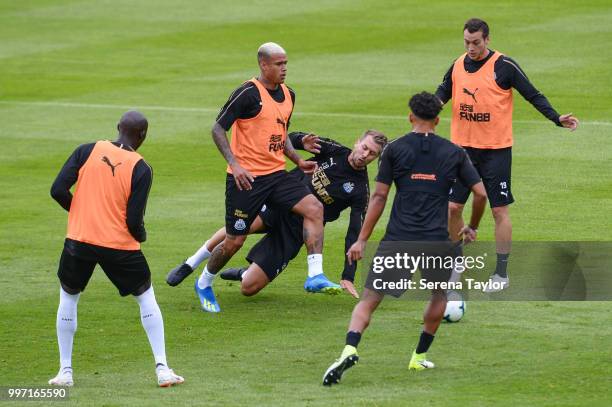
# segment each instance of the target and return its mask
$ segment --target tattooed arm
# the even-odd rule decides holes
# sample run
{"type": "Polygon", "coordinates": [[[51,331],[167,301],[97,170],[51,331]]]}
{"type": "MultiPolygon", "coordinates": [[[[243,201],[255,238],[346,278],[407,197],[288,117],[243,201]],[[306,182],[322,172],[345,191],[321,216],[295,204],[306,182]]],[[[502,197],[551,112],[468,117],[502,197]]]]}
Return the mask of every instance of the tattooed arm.
{"type": "Polygon", "coordinates": [[[235,183],[238,189],[241,190],[245,189],[248,190],[252,189],[251,183],[255,180],[248,171],[241,167],[239,163],[236,160],[231,150],[227,137],[225,129],[216,121],[212,129],[212,137],[217,147],[231,168],[235,183]]]}
{"type": "Polygon", "coordinates": [[[299,166],[299,161],[303,159],[298,155],[291,141],[291,137],[287,137],[286,140],[284,148],[284,154],[293,162],[297,165],[299,166]]]}
{"type": "Polygon", "coordinates": [[[316,170],[317,166],[316,162],[312,161],[308,161],[301,158],[297,153],[292,144],[290,137],[287,137],[285,142],[284,153],[289,159],[293,162],[306,174],[311,174],[316,170]]]}

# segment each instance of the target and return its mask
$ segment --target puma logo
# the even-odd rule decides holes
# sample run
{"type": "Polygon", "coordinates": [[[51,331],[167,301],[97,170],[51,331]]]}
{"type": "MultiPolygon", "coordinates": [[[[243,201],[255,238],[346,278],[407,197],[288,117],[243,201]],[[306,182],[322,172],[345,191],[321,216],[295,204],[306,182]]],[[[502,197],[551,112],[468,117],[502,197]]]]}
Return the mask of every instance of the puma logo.
{"type": "Polygon", "coordinates": [[[504,195],[507,199],[508,196],[508,192],[501,191],[500,194],[504,195]]]}
{"type": "Polygon", "coordinates": [[[115,176],[115,168],[122,164],[120,162],[115,165],[112,164],[110,160],[107,156],[103,156],[101,160],[104,162],[111,168],[113,177],[115,176]]]}
{"type": "Polygon", "coordinates": [[[286,125],[286,123],[284,122],[279,118],[276,119],[278,120],[276,120],[278,124],[281,124],[284,128],[286,125]]]}
{"type": "Polygon", "coordinates": [[[477,103],[477,101],[475,95],[478,90],[478,88],[475,89],[474,92],[470,92],[467,88],[463,88],[463,93],[468,95],[472,97],[475,103],[477,103]]]}

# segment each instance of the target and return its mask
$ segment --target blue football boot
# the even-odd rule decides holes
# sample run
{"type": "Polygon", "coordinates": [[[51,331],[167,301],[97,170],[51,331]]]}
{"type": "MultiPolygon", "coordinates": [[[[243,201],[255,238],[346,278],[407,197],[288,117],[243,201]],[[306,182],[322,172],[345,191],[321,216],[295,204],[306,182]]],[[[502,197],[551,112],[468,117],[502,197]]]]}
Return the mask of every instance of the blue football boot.
{"type": "Polygon", "coordinates": [[[201,305],[202,310],[209,312],[216,313],[220,312],[220,307],[216,300],[212,287],[207,287],[203,289],[199,288],[198,283],[198,279],[196,279],[195,284],[195,290],[199,298],[201,305]]]}
{"type": "Polygon", "coordinates": [[[308,277],[304,284],[304,288],[307,292],[316,293],[323,293],[327,294],[334,295],[338,294],[342,292],[341,286],[337,284],[332,282],[322,273],[312,277],[308,277]]]}

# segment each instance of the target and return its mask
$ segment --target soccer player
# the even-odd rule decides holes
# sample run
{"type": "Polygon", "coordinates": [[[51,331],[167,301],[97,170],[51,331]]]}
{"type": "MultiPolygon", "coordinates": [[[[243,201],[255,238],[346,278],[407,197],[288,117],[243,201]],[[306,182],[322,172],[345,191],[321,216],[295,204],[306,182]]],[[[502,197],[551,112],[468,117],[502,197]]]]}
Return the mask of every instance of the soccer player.
{"type": "MultiPolygon", "coordinates": [[[[486,195],[482,182],[464,150],[434,133],[439,120],[438,115],[442,107],[435,95],[423,92],[413,96],[409,102],[412,131],[406,135],[389,143],[381,155],[375,191],[370,200],[364,223],[358,238],[346,254],[350,261],[362,259],[366,243],[370,236],[385,207],[391,184],[395,183],[396,191],[392,210],[381,245],[394,242],[426,242],[449,247],[448,220],[448,193],[455,180],[461,180],[474,194],[471,223],[460,231],[466,243],[476,239],[476,230],[486,205],[486,195]]],[[[369,324],[372,315],[386,293],[399,297],[404,291],[390,292],[376,288],[368,279],[361,299],[354,309],[346,338],[346,345],[340,356],[326,371],[323,378],[323,385],[330,385],[339,382],[344,371],[358,362],[357,347],[363,333],[369,324]]],[[[416,349],[409,363],[409,369],[420,370],[434,367],[433,363],[426,360],[426,354],[443,317],[447,301],[445,291],[441,289],[432,290],[431,299],[424,313],[424,326],[416,349]]],[[[443,276],[441,281],[448,281],[451,270],[430,270],[443,276]]],[[[422,274],[426,275],[429,270],[421,269],[422,274]]]]}
{"type": "MultiPolygon", "coordinates": [[[[497,250],[497,266],[490,279],[498,287],[508,288],[507,264],[511,246],[512,227],[508,208],[514,201],[511,189],[511,168],[513,137],[512,122],[514,88],[543,115],[557,125],[574,131],[580,122],[571,114],[559,115],[546,98],[531,83],[516,61],[497,51],[489,49],[489,26],[482,20],[473,17],[464,24],[464,44],[467,52],[461,56],[452,64],[435,94],[444,104],[452,97],[451,141],[465,148],[484,183],[495,223],[495,235],[497,250]]],[[[450,217],[449,227],[451,236],[455,239],[463,225],[462,212],[471,190],[459,182],[452,188],[449,207],[450,217]]],[[[500,291],[496,288],[484,290],[488,292],[500,291]]]]}
{"type": "MultiPolygon", "coordinates": [[[[217,273],[242,246],[253,222],[264,205],[282,211],[291,211],[303,217],[303,237],[308,253],[308,273],[314,290],[333,284],[324,276],[322,264],[323,232],[323,206],[302,183],[291,177],[285,169],[285,155],[307,174],[316,170],[316,162],[303,160],[296,152],[286,134],[294,105],[295,93],[284,84],[287,70],[287,56],[285,50],[276,43],[264,43],[258,50],[259,76],[244,83],[234,91],[218,116],[212,130],[213,139],[228,164],[226,184],[225,219],[227,233],[223,242],[215,247],[201,277],[195,281],[195,289],[200,299],[204,311],[219,313],[220,309],[211,286],[217,273]],[[232,128],[231,146],[225,132],[232,128]]],[[[177,285],[194,270],[187,264],[182,264],[170,272],[166,281],[171,285],[177,285]]]]}
{"type": "MultiPolygon", "coordinates": [[[[318,137],[312,134],[297,132],[289,134],[293,147],[315,153],[311,160],[317,163],[317,171],[312,175],[307,174],[296,168],[289,174],[306,185],[324,206],[324,223],[331,222],[339,218],[342,211],[350,207],[350,218],[345,240],[345,253],[356,240],[361,228],[369,197],[369,180],[366,166],[379,156],[387,141],[383,134],[375,130],[367,130],[355,143],[352,150],[332,140],[318,137]]],[[[265,236],[252,248],[246,258],[250,263],[249,267],[229,269],[221,273],[221,278],[228,280],[241,280],[241,294],[248,296],[254,295],[275,279],[298,253],[304,242],[302,236],[302,220],[300,216],[292,213],[266,209],[259,214],[256,222],[262,226],[257,232],[265,231],[265,236]]],[[[339,287],[326,287],[325,292],[338,293],[341,286],[358,299],[358,294],[354,286],[356,263],[346,259],[339,287]]],[[[202,254],[208,253],[224,238],[222,228],[195,254],[186,261],[194,268],[207,257],[202,254]]],[[[307,279],[303,287],[308,291],[313,291],[307,279]]]]}
{"type": "Polygon", "coordinates": [[[118,125],[119,136],[115,142],[101,141],[79,146],[67,160],[51,187],[51,196],[69,213],[67,235],[59,263],[60,297],[56,323],[60,357],[60,369],[56,377],[48,381],[50,385],[73,386],[72,356],[73,339],[77,326],[77,306],[80,294],[86,287],[96,265],[100,266],[122,296],[133,295],[140,306],[141,322],[146,332],[154,355],[158,385],[164,387],[183,383],[184,379],[169,368],[166,359],[163,319],[153,291],[149,267],[139,245],[147,239],[143,219],[148,195],[152,182],[152,169],[136,151],[145,140],[148,127],[147,119],[138,111],[128,111],[122,116],[118,125]],[[69,189],[77,182],[73,197],[69,189]]]}

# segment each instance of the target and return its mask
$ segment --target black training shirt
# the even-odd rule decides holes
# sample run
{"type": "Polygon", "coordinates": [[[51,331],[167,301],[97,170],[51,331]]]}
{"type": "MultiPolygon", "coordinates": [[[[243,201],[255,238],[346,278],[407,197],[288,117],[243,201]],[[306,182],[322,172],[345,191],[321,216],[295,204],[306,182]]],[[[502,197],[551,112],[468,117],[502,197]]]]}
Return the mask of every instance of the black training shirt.
{"type": "MultiPolygon", "coordinates": [[[[126,224],[131,235],[139,242],[144,242],[146,239],[146,231],[144,225],[144,215],[149,192],[152,182],[152,168],[142,159],[136,163],[133,169],[131,181],[131,192],[127,203],[126,224]]],[[[77,182],[79,170],[85,163],[89,157],[96,143],[82,144],[76,149],[68,159],[60,171],[51,188],[51,196],[67,211],[69,212],[73,196],[69,189],[77,182]]],[[[119,143],[113,142],[114,145],[118,147],[123,146],[119,143]]]]}
{"type": "MultiPolygon", "coordinates": [[[[324,222],[331,222],[337,219],[345,208],[351,208],[349,224],[345,239],[345,252],[347,252],[351,245],[356,241],[360,231],[369,200],[369,181],[367,169],[359,170],[354,169],[349,163],[348,158],[352,150],[328,138],[320,138],[321,152],[308,160],[317,162],[318,170],[313,174],[309,175],[305,174],[298,168],[292,170],[290,174],[299,178],[310,190],[324,206],[324,222]]],[[[344,280],[354,281],[356,262],[349,266],[346,256],[342,276],[344,280]]],[[[288,135],[295,149],[303,149],[302,138],[308,133],[292,132],[288,135]]]]}
{"type": "Polygon", "coordinates": [[[410,133],[389,143],[382,154],[379,163],[379,170],[376,181],[389,185],[395,183],[396,193],[391,214],[383,240],[398,241],[439,241],[448,239],[448,198],[450,190],[457,179],[470,188],[481,180],[464,149],[435,134],[410,133]]]}
{"type": "MultiPolygon", "coordinates": [[[[230,96],[218,115],[216,121],[223,128],[228,131],[237,119],[249,119],[255,117],[261,110],[261,97],[258,88],[253,82],[247,81],[235,90],[230,96]]],[[[281,103],[284,101],[285,97],[281,86],[280,85],[274,90],[267,89],[270,95],[276,102],[281,103]]],[[[288,87],[289,92],[291,96],[293,104],[295,105],[295,94],[293,90],[288,87]]]]}
{"type": "MultiPolygon", "coordinates": [[[[496,61],[494,66],[495,78],[497,85],[506,90],[511,88],[515,89],[543,115],[558,126],[562,126],[559,120],[559,115],[556,110],[552,107],[547,98],[534,87],[516,61],[507,56],[503,55],[496,61]]],[[[437,89],[436,96],[444,103],[451,99],[452,95],[452,74],[454,62],[445,75],[442,82],[437,89]]],[[[467,72],[472,73],[476,72],[493,56],[494,52],[490,50],[489,55],[481,61],[474,61],[466,55],[464,61],[464,68],[467,72]]]]}

